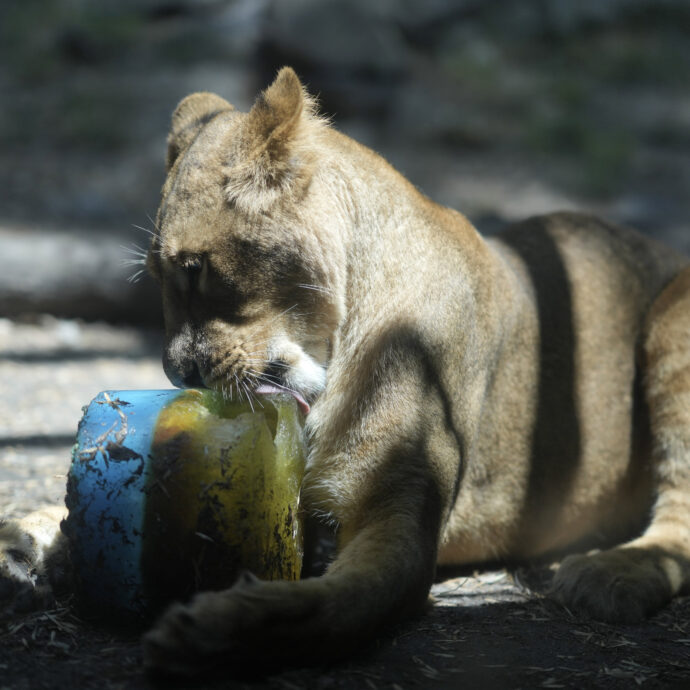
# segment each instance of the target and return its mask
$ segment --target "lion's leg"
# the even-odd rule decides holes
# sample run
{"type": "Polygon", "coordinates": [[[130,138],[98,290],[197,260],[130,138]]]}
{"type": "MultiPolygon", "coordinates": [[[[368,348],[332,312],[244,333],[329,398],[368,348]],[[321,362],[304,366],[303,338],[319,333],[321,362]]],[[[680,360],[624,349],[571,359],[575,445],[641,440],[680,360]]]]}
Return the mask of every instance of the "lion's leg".
{"type": "Polygon", "coordinates": [[[594,617],[611,621],[634,621],[652,613],[680,591],[690,585],[690,269],[686,269],[665,290],[650,310],[645,337],[645,381],[653,444],[657,494],[650,524],[642,536],[620,547],[591,556],[574,556],[565,560],[557,574],[554,586],[556,596],[567,605],[583,610],[594,617]]]}
{"type": "Polygon", "coordinates": [[[323,577],[291,582],[264,582],[247,575],[228,591],[198,594],[189,605],[174,604],[145,637],[143,645],[145,665],[151,670],[166,673],[193,673],[215,662],[238,665],[259,661],[262,669],[267,663],[323,660],[340,656],[375,635],[383,625],[420,611],[426,602],[434,571],[440,511],[435,488],[419,492],[419,482],[401,482],[400,492],[387,485],[385,501],[368,510],[360,524],[342,524],[341,530],[355,533],[323,577]],[[411,485],[418,488],[414,495],[411,485]]]}
{"type": "Polygon", "coordinates": [[[66,541],[60,530],[61,520],[67,515],[64,506],[49,506],[31,513],[19,520],[0,521],[0,614],[9,615],[33,609],[50,603],[54,587],[62,585],[68,577],[66,541]]]}

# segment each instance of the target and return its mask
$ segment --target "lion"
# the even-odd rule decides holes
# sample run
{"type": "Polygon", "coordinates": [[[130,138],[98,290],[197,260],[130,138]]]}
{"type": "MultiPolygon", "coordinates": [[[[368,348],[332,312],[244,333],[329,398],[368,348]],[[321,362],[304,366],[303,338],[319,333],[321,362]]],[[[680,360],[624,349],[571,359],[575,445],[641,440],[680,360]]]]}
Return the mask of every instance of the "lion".
{"type": "Polygon", "coordinates": [[[144,661],[149,670],[188,674],[221,663],[256,657],[305,662],[343,655],[391,624],[423,612],[437,566],[530,560],[568,552],[553,580],[552,596],[571,609],[608,622],[634,622],[658,610],[690,583],[690,260],[632,231],[583,214],[561,212],[529,219],[492,238],[483,238],[464,216],[427,198],[379,155],[337,131],[321,116],[293,69],[283,68],[246,114],[215,94],[197,93],[184,98],[173,115],[167,155],[167,175],[147,263],[162,292],[166,335],[164,368],[173,385],[231,390],[246,386],[257,396],[278,389],[290,391],[305,412],[309,451],[301,499],[309,513],[337,526],[337,552],[323,576],[291,582],[261,581],[248,575],[226,591],[198,593],[188,604],[174,603],[143,638],[144,661]]]}

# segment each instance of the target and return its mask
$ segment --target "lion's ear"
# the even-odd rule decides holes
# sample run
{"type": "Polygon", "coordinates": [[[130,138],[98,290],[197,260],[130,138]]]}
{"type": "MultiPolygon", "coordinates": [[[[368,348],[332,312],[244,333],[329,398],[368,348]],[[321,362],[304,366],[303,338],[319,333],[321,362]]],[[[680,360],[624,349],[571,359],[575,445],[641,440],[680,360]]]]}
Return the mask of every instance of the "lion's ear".
{"type": "Polygon", "coordinates": [[[229,201],[249,211],[267,210],[282,194],[296,190],[307,179],[309,164],[308,122],[318,122],[312,115],[314,102],[305,91],[298,77],[291,68],[285,67],[280,70],[275,80],[258,98],[246,118],[235,151],[234,162],[226,168],[226,191],[229,201]]]}
{"type": "Polygon", "coordinates": [[[207,122],[220,113],[235,109],[229,102],[213,93],[199,92],[187,96],[179,103],[172,116],[171,128],[168,138],[166,168],[168,172],[181,152],[185,150],[207,122]]]}
{"type": "Polygon", "coordinates": [[[247,118],[245,132],[248,145],[256,150],[249,152],[259,156],[265,152],[268,158],[265,162],[269,163],[284,156],[285,150],[293,136],[303,110],[305,97],[302,85],[294,71],[288,67],[281,69],[273,83],[258,97],[247,118]]]}

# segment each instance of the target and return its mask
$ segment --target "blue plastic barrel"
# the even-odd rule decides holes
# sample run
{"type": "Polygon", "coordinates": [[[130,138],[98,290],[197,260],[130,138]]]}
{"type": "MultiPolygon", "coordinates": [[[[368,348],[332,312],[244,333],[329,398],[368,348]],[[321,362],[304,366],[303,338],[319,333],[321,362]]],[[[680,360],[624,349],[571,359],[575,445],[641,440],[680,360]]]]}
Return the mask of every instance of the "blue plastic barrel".
{"type": "Polygon", "coordinates": [[[69,514],[63,528],[68,537],[77,590],[83,610],[102,616],[125,618],[149,618],[172,599],[184,600],[196,591],[229,587],[243,568],[264,579],[299,578],[302,555],[298,494],[305,464],[301,413],[292,397],[278,394],[264,397],[252,404],[226,401],[220,394],[205,390],[136,390],[101,392],[85,409],[78,431],[68,478],[67,503],[69,514]]]}

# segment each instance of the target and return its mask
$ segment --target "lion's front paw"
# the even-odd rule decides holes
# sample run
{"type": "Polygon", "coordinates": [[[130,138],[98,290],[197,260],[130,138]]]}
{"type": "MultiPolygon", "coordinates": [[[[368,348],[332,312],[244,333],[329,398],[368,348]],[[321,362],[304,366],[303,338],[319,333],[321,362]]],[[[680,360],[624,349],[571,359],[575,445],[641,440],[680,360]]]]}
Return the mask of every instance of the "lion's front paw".
{"type": "Polygon", "coordinates": [[[552,588],[552,596],[565,606],[602,621],[630,623],[639,621],[657,610],[671,599],[672,591],[668,576],[664,568],[663,556],[650,549],[634,548],[620,548],[589,555],[575,555],[565,559],[556,574],[552,588]]]}
{"type": "Polygon", "coordinates": [[[231,645],[231,638],[226,635],[226,631],[217,630],[209,635],[209,627],[204,600],[215,600],[223,595],[210,593],[197,596],[190,605],[173,604],[159,620],[151,631],[143,637],[143,650],[144,664],[148,670],[156,673],[190,675],[199,672],[209,665],[213,656],[231,645]]]}
{"type": "Polygon", "coordinates": [[[146,668],[152,673],[189,675],[212,669],[217,662],[247,665],[261,658],[265,663],[275,662],[279,663],[292,656],[300,636],[299,632],[309,629],[309,620],[318,609],[321,587],[316,580],[297,582],[262,582],[246,574],[233,588],[220,592],[207,592],[196,595],[188,605],[174,604],[162,616],[143,640],[143,655],[146,668]]]}
{"type": "Polygon", "coordinates": [[[144,663],[148,670],[158,673],[190,675],[206,669],[213,664],[213,658],[222,653],[227,657],[237,645],[239,627],[250,625],[252,611],[247,598],[247,588],[258,589],[262,584],[248,573],[241,576],[237,584],[231,589],[219,592],[205,592],[196,595],[189,604],[176,603],[170,606],[143,639],[143,649],[144,663]]]}

